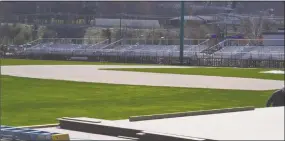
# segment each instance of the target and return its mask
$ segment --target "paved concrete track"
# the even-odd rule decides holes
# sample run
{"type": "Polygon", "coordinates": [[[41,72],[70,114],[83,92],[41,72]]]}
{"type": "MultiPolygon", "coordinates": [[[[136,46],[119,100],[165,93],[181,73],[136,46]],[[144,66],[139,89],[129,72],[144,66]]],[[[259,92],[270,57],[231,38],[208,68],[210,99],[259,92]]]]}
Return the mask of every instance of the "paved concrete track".
{"type": "Polygon", "coordinates": [[[63,80],[83,82],[96,82],[100,83],[121,84],[135,85],[158,86],[180,87],[199,88],[228,89],[245,90],[265,90],[278,89],[284,86],[284,82],[276,80],[267,80],[247,78],[224,77],[214,76],[191,75],[171,74],[154,73],[138,72],[114,71],[110,70],[99,70],[106,68],[183,68],[178,66],[131,66],[107,65],[25,65],[23,66],[1,66],[2,72],[1,70],[2,75],[6,75],[22,77],[35,78],[46,79],[63,80]]]}

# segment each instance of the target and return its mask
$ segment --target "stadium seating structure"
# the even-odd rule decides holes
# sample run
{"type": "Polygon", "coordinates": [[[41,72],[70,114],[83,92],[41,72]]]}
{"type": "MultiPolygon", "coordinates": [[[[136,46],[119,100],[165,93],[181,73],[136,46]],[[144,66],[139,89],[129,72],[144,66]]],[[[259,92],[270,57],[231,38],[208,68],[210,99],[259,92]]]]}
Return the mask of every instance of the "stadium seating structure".
{"type": "MultiPolygon", "coordinates": [[[[106,55],[128,55],[161,56],[172,56],[177,57],[179,56],[180,46],[178,45],[158,45],[138,44],[140,43],[132,44],[125,44],[120,43],[112,44],[105,43],[99,44],[78,44],[56,43],[50,42],[48,43],[41,43],[21,50],[21,53],[26,55],[33,54],[52,54],[63,55],[84,56],[105,54],[106,55]]],[[[278,59],[276,60],[284,59],[284,46],[250,46],[246,45],[242,46],[233,46],[227,45],[216,51],[211,55],[218,58],[226,58],[247,59],[251,58],[256,59],[278,59]]],[[[205,56],[210,55],[202,52],[202,51],[210,47],[206,45],[201,45],[184,45],[184,57],[198,56],[205,56]]]]}

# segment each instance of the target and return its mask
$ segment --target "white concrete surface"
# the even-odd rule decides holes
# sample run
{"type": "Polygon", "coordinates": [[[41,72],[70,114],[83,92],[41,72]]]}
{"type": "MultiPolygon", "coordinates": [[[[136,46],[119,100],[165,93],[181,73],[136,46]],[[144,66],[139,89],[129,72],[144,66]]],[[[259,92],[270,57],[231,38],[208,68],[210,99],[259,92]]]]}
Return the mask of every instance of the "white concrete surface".
{"type": "Polygon", "coordinates": [[[106,65],[47,65],[49,66],[41,65],[26,65],[24,66],[1,66],[1,71],[2,75],[6,75],[22,77],[37,78],[46,79],[63,80],[85,82],[96,82],[101,83],[120,84],[135,85],[158,86],[181,87],[202,88],[225,89],[253,90],[264,90],[279,89],[284,86],[284,82],[276,80],[267,80],[247,78],[223,77],[213,76],[191,75],[169,74],[156,73],[136,72],[117,71],[107,70],[99,70],[106,68],[182,68],[178,66],[132,66],[106,65]]]}
{"type": "Polygon", "coordinates": [[[62,129],[55,127],[48,127],[46,128],[37,128],[37,130],[43,131],[54,132],[58,133],[69,134],[70,140],[103,140],[101,141],[106,140],[106,141],[108,140],[112,140],[116,141],[120,140],[125,141],[123,140],[129,141],[131,140],[116,137],[103,135],[95,134],[88,133],[75,131],[62,129]]]}
{"type": "MultiPolygon", "coordinates": [[[[174,135],[183,136],[202,138],[218,140],[284,140],[284,107],[273,107],[269,108],[260,108],[253,110],[249,111],[215,114],[195,116],[161,119],[131,122],[127,120],[107,121],[101,121],[105,124],[119,126],[148,131],[154,132],[165,133],[174,135]]],[[[92,119],[88,118],[78,118],[81,119],[92,121],[92,119]]]]}
{"type": "Polygon", "coordinates": [[[276,74],[285,74],[285,72],[280,70],[272,70],[268,71],[262,71],[259,73],[263,73],[276,74]]]}

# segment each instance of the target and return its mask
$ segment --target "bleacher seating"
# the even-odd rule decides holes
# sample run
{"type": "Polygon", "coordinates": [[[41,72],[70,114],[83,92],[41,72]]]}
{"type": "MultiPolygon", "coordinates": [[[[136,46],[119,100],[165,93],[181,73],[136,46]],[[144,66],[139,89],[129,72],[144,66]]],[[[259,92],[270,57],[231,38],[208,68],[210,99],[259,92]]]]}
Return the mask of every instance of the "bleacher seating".
{"type": "Polygon", "coordinates": [[[255,59],[267,59],[271,57],[274,59],[280,59],[284,58],[284,46],[225,46],[220,50],[215,52],[213,55],[217,57],[227,58],[246,59],[252,58],[255,59]]]}
{"type": "MultiPolygon", "coordinates": [[[[108,55],[132,55],[155,56],[174,56],[179,57],[180,45],[151,45],[135,43],[136,44],[128,44],[121,42],[117,42],[121,40],[119,40],[111,44],[107,44],[104,40],[102,43],[94,44],[74,44],[52,43],[53,42],[47,43],[42,43],[25,49],[24,54],[51,54],[74,55],[93,55],[105,53],[103,54],[108,55]]],[[[184,45],[184,56],[192,56],[194,55],[198,57],[205,56],[213,56],[219,58],[227,58],[246,59],[250,58],[259,59],[266,59],[270,58],[277,59],[284,59],[284,46],[231,46],[227,45],[216,51],[211,54],[204,53],[203,50],[209,49],[209,46],[199,44],[201,45],[184,45]]]]}
{"type": "Polygon", "coordinates": [[[249,52],[241,57],[244,59],[251,58],[255,58],[266,59],[273,57],[271,58],[276,59],[280,58],[280,59],[284,58],[284,46],[257,46],[252,49],[253,50],[247,51],[249,52]]]}
{"type": "MultiPolygon", "coordinates": [[[[123,52],[127,54],[133,53],[134,54],[140,54],[155,56],[153,55],[163,56],[167,55],[172,55],[179,56],[180,45],[141,45],[137,44],[133,45],[116,45],[113,47],[107,46],[107,44],[84,45],[76,44],[59,44],[49,43],[45,43],[43,44],[39,44],[35,46],[26,49],[24,53],[29,54],[33,53],[36,54],[41,54],[50,53],[54,54],[71,55],[71,54],[76,55],[91,55],[97,52],[106,53],[113,53],[114,55],[114,52],[121,53],[123,52]]],[[[189,45],[185,45],[184,48],[185,55],[190,54],[194,54],[195,52],[199,52],[204,49],[208,47],[207,46],[189,45]]]]}

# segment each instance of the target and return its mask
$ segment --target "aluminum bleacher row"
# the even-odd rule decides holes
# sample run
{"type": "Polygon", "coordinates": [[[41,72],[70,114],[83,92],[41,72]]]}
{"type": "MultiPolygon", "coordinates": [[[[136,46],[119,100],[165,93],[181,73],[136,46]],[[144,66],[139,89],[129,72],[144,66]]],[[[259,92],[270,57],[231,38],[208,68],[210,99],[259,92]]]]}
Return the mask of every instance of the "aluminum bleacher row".
{"type": "Polygon", "coordinates": [[[227,46],[214,53],[214,55],[218,56],[222,56],[226,58],[228,55],[228,57],[246,59],[252,58],[255,59],[266,59],[270,58],[275,59],[284,59],[284,46],[227,46]]]}
{"type": "MultiPolygon", "coordinates": [[[[171,55],[178,56],[179,54],[179,46],[177,45],[137,45],[139,44],[131,45],[117,45],[111,48],[106,49],[107,44],[93,45],[88,45],[68,44],[40,44],[26,49],[23,53],[28,55],[29,54],[45,54],[49,53],[53,54],[72,55],[90,55],[98,53],[104,53],[115,54],[119,53],[130,54],[135,55],[133,54],[143,55],[141,54],[148,55],[156,55],[160,56],[171,55]]],[[[206,48],[207,48],[207,46],[187,45],[185,45],[184,50],[186,53],[186,55],[191,53],[192,52],[199,52],[206,48]]]]}
{"type": "MultiPolygon", "coordinates": [[[[103,53],[106,55],[125,55],[125,56],[129,55],[134,56],[138,55],[149,56],[173,56],[178,57],[180,48],[179,45],[156,45],[138,44],[140,43],[132,44],[124,44],[116,43],[108,44],[106,42],[98,44],[84,44],[50,43],[43,43],[27,48],[20,53],[25,55],[34,54],[46,54],[69,55],[79,56],[86,55],[99,55],[103,53]]],[[[219,50],[215,51],[212,55],[215,57],[226,58],[247,59],[251,58],[256,59],[284,59],[284,46],[248,46],[224,46],[219,50]]],[[[210,47],[206,45],[189,45],[185,44],[184,47],[184,56],[191,56],[195,55],[200,56],[206,55],[202,51],[210,47]]]]}
{"type": "Polygon", "coordinates": [[[3,140],[21,140],[25,141],[30,140],[42,140],[47,141],[64,140],[69,140],[69,135],[67,134],[54,133],[43,131],[36,130],[32,129],[16,127],[1,125],[0,139],[3,140]]]}

